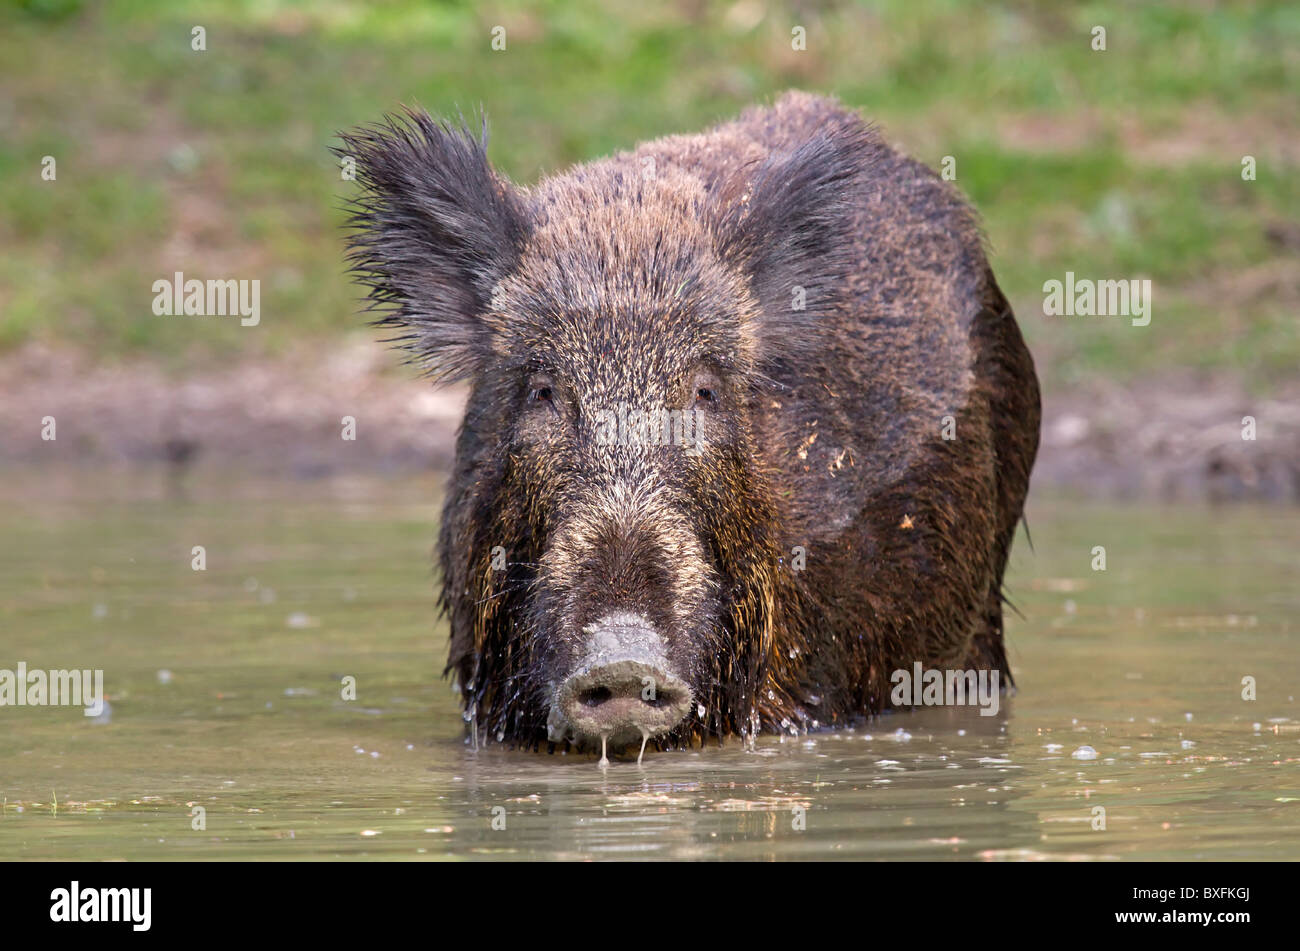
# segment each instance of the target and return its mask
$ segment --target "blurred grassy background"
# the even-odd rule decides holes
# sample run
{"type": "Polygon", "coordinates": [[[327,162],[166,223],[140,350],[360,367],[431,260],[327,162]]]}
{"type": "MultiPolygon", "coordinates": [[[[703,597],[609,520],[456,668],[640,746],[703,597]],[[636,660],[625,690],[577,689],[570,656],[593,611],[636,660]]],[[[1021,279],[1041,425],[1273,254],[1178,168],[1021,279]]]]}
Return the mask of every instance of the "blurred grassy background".
{"type": "Polygon", "coordinates": [[[32,343],[83,348],[106,360],[149,358],[178,371],[218,361],[277,358],[302,340],[324,343],[361,325],[341,262],[339,199],[350,191],[328,149],[337,130],[376,118],[404,102],[439,112],[485,106],[493,126],[493,161],[520,182],[664,133],[696,130],[789,87],[833,93],[883,126],[887,137],[935,168],[946,154],[957,158],[957,182],[983,213],[1000,281],[1016,307],[1044,377],[1057,387],[1100,374],[1122,381],[1187,367],[1225,371],[1264,391],[1300,367],[1300,5],[1293,2],[1122,4],[908,2],[766,4],[758,0],[608,0],[602,3],[235,0],[231,2],[23,0],[0,11],[0,351],[32,343]],[[1042,317],[1042,283],[1067,271],[1098,278],[1149,277],[1156,287],[1152,323],[1136,329],[1126,320],[1042,317]],[[236,321],[154,317],[151,284],[177,270],[196,278],[260,278],[262,325],[243,329],[236,321]],[[58,159],[57,182],[40,180],[43,155],[58,159]],[[1090,50],[1092,26],[1107,27],[1107,51],[1090,50]],[[1242,156],[1257,157],[1258,180],[1241,180],[1242,156]],[[207,51],[190,50],[191,27],[205,27],[207,51]],[[791,28],[806,28],[807,51],[791,49],[791,28]],[[491,30],[506,27],[507,50],[491,50],[491,30]]]}

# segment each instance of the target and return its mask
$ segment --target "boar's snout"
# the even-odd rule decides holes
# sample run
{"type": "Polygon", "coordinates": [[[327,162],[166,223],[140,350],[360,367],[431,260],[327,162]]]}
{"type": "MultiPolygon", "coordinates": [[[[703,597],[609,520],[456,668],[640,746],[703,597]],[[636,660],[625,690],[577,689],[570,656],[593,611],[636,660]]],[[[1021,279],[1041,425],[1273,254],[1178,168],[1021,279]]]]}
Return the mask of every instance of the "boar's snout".
{"type": "Polygon", "coordinates": [[[553,739],[560,739],[559,733],[567,732],[580,742],[606,739],[616,747],[671,731],[688,713],[692,698],[691,691],[667,660],[665,644],[653,625],[642,614],[612,614],[586,627],[587,653],[557,690],[551,717],[553,739]]]}

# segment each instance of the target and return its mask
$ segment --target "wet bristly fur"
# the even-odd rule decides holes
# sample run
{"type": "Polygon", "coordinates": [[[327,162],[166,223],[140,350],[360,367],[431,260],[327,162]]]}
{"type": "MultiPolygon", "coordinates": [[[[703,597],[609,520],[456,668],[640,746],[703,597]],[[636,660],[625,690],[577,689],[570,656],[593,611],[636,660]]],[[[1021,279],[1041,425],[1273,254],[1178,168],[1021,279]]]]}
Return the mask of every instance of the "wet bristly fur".
{"type": "Polygon", "coordinates": [[[956,191],[923,166],[890,148],[855,114],[829,99],[792,93],[702,134],[664,138],[521,188],[491,170],[483,137],[416,112],[346,135],[340,151],[358,160],[350,259],[388,322],[436,375],[468,381],[470,392],[445,506],[438,551],[452,636],[449,661],[478,734],[531,746],[545,739],[556,680],[575,659],[583,628],[605,609],[634,609],[663,631],[693,695],[692,711],[662,746],[733,734],[840,724],[889,704],[890,672],[913,667],[992,668],[1011,678],[1003,645],[1001,581],[1039,439],[1039,396],[1032,360],[986,260],[976,219],[956,191]],[[602,446],[594,439],[597,412],[618,405],[699,410],[706,421],[707,447],[695,456],[674,445],[602,446]],[[493,570],[493,552],[505,552],[507,570],[493,570]],[[806,551],[803,570],[792,564],[797,545],[806,551]],[[942,438],[948,416],[956,438],[942,438]]]}

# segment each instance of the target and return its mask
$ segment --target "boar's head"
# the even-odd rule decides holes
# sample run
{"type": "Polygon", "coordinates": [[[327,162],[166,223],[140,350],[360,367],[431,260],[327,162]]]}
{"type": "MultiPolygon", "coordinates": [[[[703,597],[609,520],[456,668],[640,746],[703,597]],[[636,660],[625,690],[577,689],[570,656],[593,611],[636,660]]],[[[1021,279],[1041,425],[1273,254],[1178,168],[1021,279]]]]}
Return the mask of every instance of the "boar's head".
{"type": "Polygon", "coordinates": [[[486,136],[410,113],[346,135],[340,153],[355,158],[360,194],[352,203],[351,263],[388,324],[436,377],[467,382],[470,390],[440,536],[444,602],[453,626],[449,663],[476,731],[531,746],[543,739],[616,746],[656,737],[661,747],[708,735],[746,732],[788,699],[770,672],[782,594],[781,499],[773,483],[770,453],[754,423],[758,401],[771,398],[772,369],[816,345],[815,323],[845,293],[835,257],[845,239],[851,190],[859,186],[865,129],[858,125],[816,130],[790,149],[747,151],[707,168],[676,154],[671,140],[575,169],[525,190],[495,174],[486,157],[486,136]]]}

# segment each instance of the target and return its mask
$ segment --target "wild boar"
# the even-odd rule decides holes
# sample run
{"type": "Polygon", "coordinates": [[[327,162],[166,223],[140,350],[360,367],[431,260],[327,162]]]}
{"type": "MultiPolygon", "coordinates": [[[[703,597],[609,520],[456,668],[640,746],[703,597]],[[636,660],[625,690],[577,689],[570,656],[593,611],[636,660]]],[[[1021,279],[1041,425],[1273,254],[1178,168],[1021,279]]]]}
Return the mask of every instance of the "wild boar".
{"type": "Polygon", "coordinates": [[[954,188],[886,144],[857,114],[826,98],[792,93],[701,134],[667,137],[520,188],[494,171],[486,156],[486,134],[415,111],[345,134],[340,152],[357,160],[348,256],[380,318],[438,379],[468,383],[468,400],[444,507],[438,550],[453,672],[475,735],[534,749],[542,744],[679,747],[712,738],[845,724],[888,706],[892,671],[914,667],[991,670],[1011,680],[1003,645],[1002,578],[1038,444],[1040,409],[1034,364],[987,261],[977,220],[954,188]]]}

